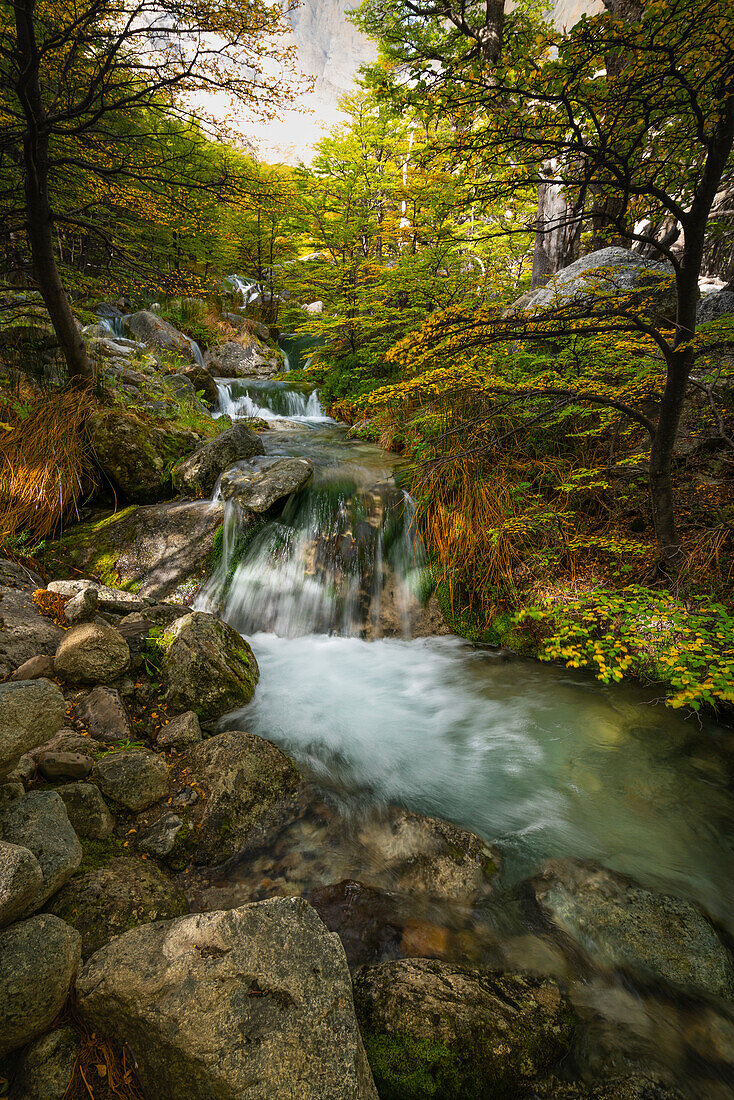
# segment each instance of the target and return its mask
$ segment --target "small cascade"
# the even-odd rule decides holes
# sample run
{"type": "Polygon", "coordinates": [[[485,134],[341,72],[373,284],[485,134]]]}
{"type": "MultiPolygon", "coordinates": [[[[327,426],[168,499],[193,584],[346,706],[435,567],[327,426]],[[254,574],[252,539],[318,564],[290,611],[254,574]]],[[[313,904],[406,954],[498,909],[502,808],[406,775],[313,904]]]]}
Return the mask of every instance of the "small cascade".
{"type": "Polygon", "coordinates": [[[189,344],[194,362],[203,369],[205,366],[204,358],[199,344],[191,338],[187,336],[186,338],[189,344]]]}
{"type": "Polygon", "coordinates": [[[125,317],[119,313],[111,314],[98,314],[98,322],[101,328],[109,333],[113,338],[120,339],[126,337],[126,330],[125,317]]]}
{"type": "Polygon", "coordinates": [[[238,380],[218,379],[217,383],[219,392],[219,415],[225,414],[234,419],[256,417],[265,420],[288,419],[298,421],[332,423],[331,419],[325,413],[316,391],[306,394],[288,387],[286,383],[270,381],[238,380]]]}
{"type": "Polygon", "coordinates": [[[240,294],[243,300],[243,308],[252,302],[260,293],[260,287],[258,283],[246,279],[239,275],[234,274],[228,277],[228,281],[236,292],[240,294]]]}

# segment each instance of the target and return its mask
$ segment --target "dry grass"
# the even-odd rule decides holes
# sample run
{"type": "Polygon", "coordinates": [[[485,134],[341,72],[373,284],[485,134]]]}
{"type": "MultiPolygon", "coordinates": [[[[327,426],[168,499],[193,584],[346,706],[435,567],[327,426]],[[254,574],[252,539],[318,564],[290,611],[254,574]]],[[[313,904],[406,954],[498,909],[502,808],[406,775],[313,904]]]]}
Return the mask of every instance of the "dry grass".
{"type": "Polygon", "coordinates": [[[71,1004],[68,1014],[69,1018],[60,1022],[68,1022],[78,1033],[81,1043],[71,1079],[62,1100],[132,1100],[145,1100],[128,1053],[110,1040],[91,1031],[79,1017],[71,1004]]]}

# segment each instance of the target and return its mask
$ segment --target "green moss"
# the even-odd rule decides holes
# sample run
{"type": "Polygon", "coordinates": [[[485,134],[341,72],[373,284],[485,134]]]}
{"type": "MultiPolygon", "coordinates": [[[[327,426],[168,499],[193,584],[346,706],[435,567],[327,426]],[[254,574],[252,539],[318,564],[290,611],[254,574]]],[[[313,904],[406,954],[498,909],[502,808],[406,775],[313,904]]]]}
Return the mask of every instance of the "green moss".
{"type": "Polygon", "coordinates": [[[204,562],[204,570],[205,574],[213,573],[221,562],[224,544],[224,525],[222,524],[217,529],[214,535],[211,547],[204,562]]]}
{"type": "Polygon", "coordinates": [[[82,850],[82,861],[78,873],[86,873],[107,866],[115,858],[123,854],[123,845],[121,841],[114,837],[102,840],[81,837],[80,842],[82,850]]]}

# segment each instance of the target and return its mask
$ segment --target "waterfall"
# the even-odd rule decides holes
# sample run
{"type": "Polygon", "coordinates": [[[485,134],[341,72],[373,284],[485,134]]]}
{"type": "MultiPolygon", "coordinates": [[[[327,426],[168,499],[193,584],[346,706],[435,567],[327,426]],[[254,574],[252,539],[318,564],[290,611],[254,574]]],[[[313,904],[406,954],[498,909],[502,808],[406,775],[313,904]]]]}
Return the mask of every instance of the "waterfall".
{"type": "Polygon", "coordinates": [[[217,383],[219,392],[219,415],[225,414],[234,419],[256,417],[265,420],[288,419],[296,421],[334,423],[325,413],[316,391],[307,394],[288,388],[286,383],[272,381],[234,380],[218,379],[217,383]]]}
{"type": "Polygon", "coordinates": [[[260,285],[256,282],[250,281],[239,275],[233,274],[227,278],[234,290],[242,296],[244,308],[257,297],[260,292],[260,285]]]}
{"type": "Polygon", "coordinates": [[[126,330],[125,317],[119,313],[111,314],[98,314],[98,322],[103,329],[110,333],[110,335],[117,339],[125,338],[126,334],[126,330]]]}
{"type": "Polygon", "coordinates": [[[200,347],[198,343],[190,337],[186,336],[188,342],[190,347],[194,362],[200,367],[205,368],[204,358],[200,347]]]}

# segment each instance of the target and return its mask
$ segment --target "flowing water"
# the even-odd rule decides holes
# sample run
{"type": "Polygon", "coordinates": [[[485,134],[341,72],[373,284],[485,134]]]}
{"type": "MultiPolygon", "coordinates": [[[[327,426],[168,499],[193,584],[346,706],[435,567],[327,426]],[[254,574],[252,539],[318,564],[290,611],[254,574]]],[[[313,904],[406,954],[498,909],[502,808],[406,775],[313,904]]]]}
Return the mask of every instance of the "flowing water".
{"type": "MultiPolygon", "coordinates": [[[[220,385],[221,410],[234,417],[257,416],[273,425],[262,434],[267,462],[282,456],[309,457],[316,471],[307,488],[289,500],[280,515],[259,525],[246,524],[236,505],[227,503],[224,556],[218,571],[202,589],[197,606],[217,610],[250,640],[262,673],[254,702],[232,722],[277,743],[335,800],[343,820],[359,820],[394,804],[468,827],[502,851],[504,888],[534,873],[548,857],[579,857],[627,874],[646,887],[690,898],[734,937],[734,806],[727,730],[711,722],[697,723],[654,703],[652,690],[601,686],[594,678],[446,636],[413,637],[417,599],[425,582],[425,555],[416,540],[412,501],[393,481],[399,460],[376,447],[346,438],[346,429],[326,417],[315,393],[302,393],[283,382],[223,381],[220,385]]],[[[650,1017],[643,1063],[667,1067],[691,1098],[734,1096],[728,1068],[702,1079],[682,1068],[684,1041],[666,1015],[665,997],[653,1003],[619,982],[602,994],[585,980],[574,986],[575,1006],[586,1004],[588,1019],[614,1018],[614,1028],[626,1035],[638,1008],[650,1017]]],[[[318,872],[323,882],[370,875],[364,844],[330,841],[334,857],[318,872]]],[[[261,894],[237,894],[249,880],[245,872],[229,886],[240,899],[261,894]]],[[[296,871],[282,870],[281,889],[295,889],[296,871]]],[[[526,930],[514,927],[515,942],[526,930]]]]}

